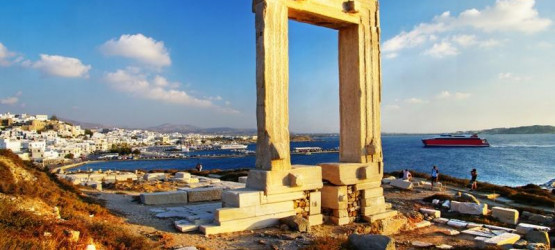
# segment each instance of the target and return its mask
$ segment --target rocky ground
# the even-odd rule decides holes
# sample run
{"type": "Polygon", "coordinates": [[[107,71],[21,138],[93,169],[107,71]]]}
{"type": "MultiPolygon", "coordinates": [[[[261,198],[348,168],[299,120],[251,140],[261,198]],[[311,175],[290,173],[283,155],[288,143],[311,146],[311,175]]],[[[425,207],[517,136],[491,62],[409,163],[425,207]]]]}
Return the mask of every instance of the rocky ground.
{"type": "MultiPolygon", "coordinates": [[[[131,229],[144,235],[154,235],[162,233],[167,240],[166,247],[173,248],[192,246],[202,249],[300,249],[304,248],[323,249],[333,249],[340,248],[347,240],[348,236],[354,233],[373,233],[380,232],[380,228],[368,223],[354,223],[350,225],[338,226],[326,224],[312,227],[311,233],[303,233],[292,231],[284,224],[269,228],[207,237],[198,232],[190,233],[181,233],[176,231],[173,225],[175,218],[157,218],[152,211],[153,208],[162,209],[177,205],[159,206],[154,207],[140,204],[134,197],[139,194],[135,192],[107,191],[89,191],[90,195],[104,201],[108,209],[126,217],[131,229]]],[[[417,188],[411,191],[401,190],[385,185],[384,194],[386,201],[392,203],[392,208],[400,212],[397,222],[403,224],[393,226],[401,230],[395,230],[390,237],[394,239],[397,249],[411,249],[421,246],[435,246],[461,248],[475,248],[480,246],[471,235],[461,234],[450,236],[446,235],[452,228],[444,224],[432,223],[428,226],[421,222],[426,218],[417,211],[422,207],[431,207],[432,203],[424,202],[423,199],[432,195],[437,194],[454,196],[459,190],[452,188],[448,188],[444,191],[434,191],[417,188]],[[421,228],[415,228],[419,225],[425,225],[421,228]]]]}

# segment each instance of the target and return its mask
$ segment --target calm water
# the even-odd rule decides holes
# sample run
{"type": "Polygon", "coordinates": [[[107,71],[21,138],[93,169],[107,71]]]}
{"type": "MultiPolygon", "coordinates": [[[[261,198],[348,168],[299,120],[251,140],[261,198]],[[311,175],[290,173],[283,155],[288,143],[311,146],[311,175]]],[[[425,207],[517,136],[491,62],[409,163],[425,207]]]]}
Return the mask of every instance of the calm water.
{"type": "MultiPolygon", "coordinates": [[[[541,184],[555,178],[555,135],[480,135],[487,138],[492,146],[487,148],[424,148],[421,139],[428,136],[382,136],[385,167],[386,172],[408,168],[420,172],[429,172],[434,164],[438,166],[441,173],[463,178],[469,178],[471,169],[476,168],[479,174],[478,179],[482,181],[511,186],[524,185],[530,183],[541,184]]],[[[138,169],[192,169],[198,162],[202,163],[205,169],[215,169],[254,168],[255,156],[233,158],[210,158],[143,161],[127,161],[105,162],[89,164],[80,169],[105,169],[131,170],[138,169]]],[[[292,164],[309,164],[313,165],[324,162],[338,162],[338,153],[326,153],[324,154],[300,155],[292,155],[292,164]]],[[[326,149],[332,149],[339,146],[338,137],[327,137],[315,142],[293,142],[291,147],[317,146],[326,149]]],[[[249,145],[249,150],[254,150],[255,145],[249,145]]],[[[190,154],[199,154],[197,151],[190,154]]]]}

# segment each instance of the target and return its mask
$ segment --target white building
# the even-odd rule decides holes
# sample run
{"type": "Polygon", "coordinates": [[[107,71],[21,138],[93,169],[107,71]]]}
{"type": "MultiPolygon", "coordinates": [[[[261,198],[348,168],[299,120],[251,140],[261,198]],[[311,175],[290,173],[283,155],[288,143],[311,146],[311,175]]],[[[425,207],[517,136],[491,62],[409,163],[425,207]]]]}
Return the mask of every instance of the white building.
{"type": "Polygon", "coordinates": [[[0,149],[8,149],[14,152],[15,153],[19,153],[21,150],[21,142],[20,140],[8,139],[0,139],[0,149]]]}

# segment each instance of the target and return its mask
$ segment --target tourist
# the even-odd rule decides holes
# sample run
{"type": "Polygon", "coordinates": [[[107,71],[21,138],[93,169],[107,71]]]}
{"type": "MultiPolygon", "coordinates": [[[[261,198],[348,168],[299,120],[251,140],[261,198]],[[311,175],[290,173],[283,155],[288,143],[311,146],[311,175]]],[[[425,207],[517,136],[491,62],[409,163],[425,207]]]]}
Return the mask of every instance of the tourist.
{"type": "Polygon", "coordinates": [[[196,167],[197,171],[200,171],[198,172],[202,171],[203,166],[202,165],[201,163],[197,163],[196,167]]]}
{"type": "Polygon", "coordinates": [[[404,169],[406,170],[403,170],[403,180],[410,181],[412,180],[412,175],[408,169],[404,169]]]}
{"type": "Polygon", "coordinates": [[[477,188],[477,180],[476,182],[477,177],[478,173],[477,175],[477,171],[474,167],[470,173],[471,173],[471,180],[470,182],[471,186],[471,190],[476,190],[477,188]]]}
{"type": "Polygon", "coordinates": [[[437,167],[437,166],[434,165],[432,169],[431,178],[431,188],[433,191],[434,183],[434,182],[438,182],[439,180],[439,171],[437,167]]]}

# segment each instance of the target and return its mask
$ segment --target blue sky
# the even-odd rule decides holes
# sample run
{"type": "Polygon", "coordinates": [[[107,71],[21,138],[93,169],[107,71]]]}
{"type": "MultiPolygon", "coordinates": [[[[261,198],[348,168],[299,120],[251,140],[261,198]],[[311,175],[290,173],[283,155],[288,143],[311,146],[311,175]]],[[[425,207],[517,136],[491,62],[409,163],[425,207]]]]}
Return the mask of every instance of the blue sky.
{"type": "MultiPolygon", "coordinates": [[[[0,112],[40,114],[54,114],[69,119],[129,127],[148,127],[164,123],[189,124],[204,127],[219,127],[256,128],[255,109],[255,61],[254,16],[251,12],[251,1],[244,0],[200,1],[26,1],[3,0],[0,12],[0,112]]],[[[554,30],[555,2],[548,0],[467,0],[463,1],[425,0],[385,0],[380,2],[383,82],[382,117],[382,130],[386,132],[437,132],[538,124],[555,125],[555,72],[555,34],[554,30]]],[[[339,132],[338,116],[337,31],[290,21],[290,130],[296,132],[339,132]]]]}

